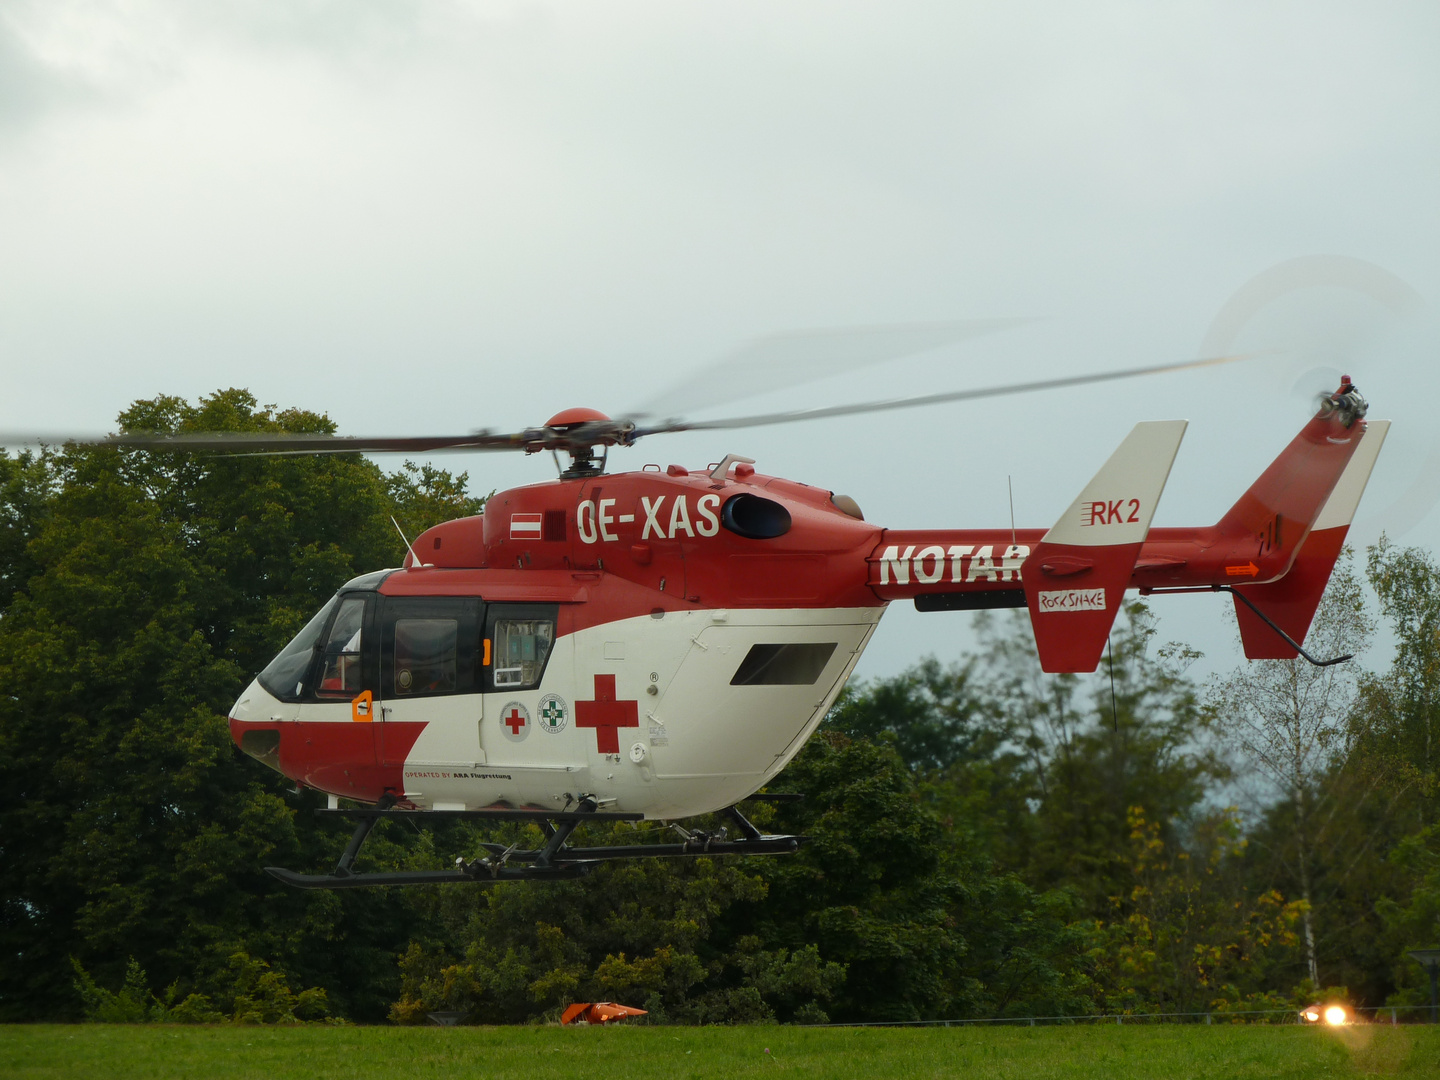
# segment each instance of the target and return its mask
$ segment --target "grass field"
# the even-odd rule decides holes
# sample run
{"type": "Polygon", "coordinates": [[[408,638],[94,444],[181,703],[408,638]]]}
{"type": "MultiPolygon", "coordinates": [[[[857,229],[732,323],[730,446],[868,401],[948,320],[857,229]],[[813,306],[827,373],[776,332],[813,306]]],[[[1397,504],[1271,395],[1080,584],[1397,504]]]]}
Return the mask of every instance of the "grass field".
{"type": "Polygon", "coordinates": [[[1440,1078],[1440,1028],[1365,1026],[1343,1029],[1243,1026],[1111,1026],[918,1029],[812,1029],[776,1027],[563,1029],[557,1028],[295,1028],[48,1025],[0,1027],[0,1078],[27,1078],[295,1078],[514,1078],[520,1080],[609,1080],[779,1076],[864,1080],[869,1077],[1126,1078],[1287,1078],[1381,1076],[1440,1078]]]}

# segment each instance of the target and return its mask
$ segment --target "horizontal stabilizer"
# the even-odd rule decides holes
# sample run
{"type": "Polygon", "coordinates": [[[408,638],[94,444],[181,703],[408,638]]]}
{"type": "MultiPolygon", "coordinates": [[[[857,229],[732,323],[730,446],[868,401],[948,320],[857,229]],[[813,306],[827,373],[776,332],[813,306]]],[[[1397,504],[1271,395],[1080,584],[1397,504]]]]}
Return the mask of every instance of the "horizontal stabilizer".
{"type": "Polygon", "coordinates": [[[1042,669],[1048,672],[1089,672],[1097,666],[1187,426],[1186,420],[1139,423],[1046,535],[1022,567],[1022,579],[1042,669]]]}
{"type": "MultiPolygon", "coordinates": [[[[1390,426],[1389,420],[1366,421],[1363,435],[1284,577],[1264,584],[1236,586],[1236,591],[1242,593],[1297,643],[1303,644],[1390,426]]],[[[1234,603],[1245,655],[1250,659],[1294,659],[1298,654],[1288,643],[1238,598],[1234,603]]]]}

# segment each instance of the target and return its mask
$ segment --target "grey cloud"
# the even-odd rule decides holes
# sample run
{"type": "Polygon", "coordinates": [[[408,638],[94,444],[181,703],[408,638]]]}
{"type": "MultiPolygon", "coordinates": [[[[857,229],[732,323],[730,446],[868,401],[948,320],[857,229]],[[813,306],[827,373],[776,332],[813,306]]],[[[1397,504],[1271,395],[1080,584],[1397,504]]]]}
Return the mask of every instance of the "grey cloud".
{"type": "Polygon", "coordinates": [[[75,98],[79,89],[39,59],[10,19],[0,14],[0,131],[26,127],[56,105],[75,98]]]}

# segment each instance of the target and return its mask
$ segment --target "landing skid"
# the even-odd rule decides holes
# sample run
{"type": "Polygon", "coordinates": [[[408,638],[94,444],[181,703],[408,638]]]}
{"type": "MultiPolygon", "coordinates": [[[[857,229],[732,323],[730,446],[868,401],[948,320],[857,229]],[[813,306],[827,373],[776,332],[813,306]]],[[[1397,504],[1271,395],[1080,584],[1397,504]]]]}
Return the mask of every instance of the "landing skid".
{"type": "MultiPolygon", "coordinates": [[[[337,889],[400,885],[572,879],[582,877],[601,862],[624,859],[735,854],[786,854],[794,852],[806,837],[762,834],[734,805],[721,812],[737,827],[739,838],[730,840],[727,827],[713,833],[673,826],[683,838],[681,843],[571,847],[567,843],[575,828],[582,823],[644,820],[640,813],[598,811],[595,801],[583,799],[576,811],[560,812],[512,810],[428,811],[395,810],[384,804],[373,808],[321,810],[316,815],[355,820],[355,830],[331,875],[309,875],[269,866],[265,871],[288,886],[311,889],[337,889]],[[547,835],[545,845],[527,850],[487,843],[481,845],[489,854],[468,863],[458,858],[456,870],[355,873],[351,868],[360,849],[377,821],[387,818],[416,822],[437,817],[538,823],[547,835]]],[[[782,796],[769,796],[770,801],[781,801],[782,796]]]]}

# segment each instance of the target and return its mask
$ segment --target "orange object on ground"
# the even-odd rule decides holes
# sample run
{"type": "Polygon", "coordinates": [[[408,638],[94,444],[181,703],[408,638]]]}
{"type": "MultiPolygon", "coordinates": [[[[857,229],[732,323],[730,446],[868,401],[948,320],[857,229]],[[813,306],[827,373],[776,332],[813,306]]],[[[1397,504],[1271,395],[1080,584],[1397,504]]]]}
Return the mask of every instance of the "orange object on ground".
{"type": "Polygon", "coordinates": [[[603,1024],[628,1017],[646,1015],[648,1011],[609,1002],[597,1003],[574,1003],[567,1008],[559,1021],[563,1025],[579,1022],[594,1024],[603,1024]]]}

